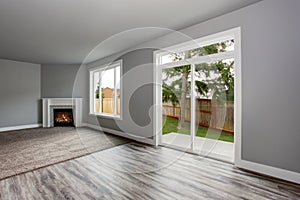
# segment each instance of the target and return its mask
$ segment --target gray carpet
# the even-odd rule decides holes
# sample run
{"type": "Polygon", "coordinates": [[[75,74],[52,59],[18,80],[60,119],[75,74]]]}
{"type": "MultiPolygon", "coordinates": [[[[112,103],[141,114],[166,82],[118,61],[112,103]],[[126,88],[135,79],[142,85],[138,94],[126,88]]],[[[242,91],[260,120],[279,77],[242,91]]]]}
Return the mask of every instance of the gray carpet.
{"type": "Polygon", "coordinates": [[[81,128],[77,129],[70,127],[56,127],[54,128],[39,128],[15,131],[1,132],[0,135],[0,180],[8,177],[60,162],[85,155],[129,142],[129,140],[109,134],[104,133],[87,128],[81,128]]]}

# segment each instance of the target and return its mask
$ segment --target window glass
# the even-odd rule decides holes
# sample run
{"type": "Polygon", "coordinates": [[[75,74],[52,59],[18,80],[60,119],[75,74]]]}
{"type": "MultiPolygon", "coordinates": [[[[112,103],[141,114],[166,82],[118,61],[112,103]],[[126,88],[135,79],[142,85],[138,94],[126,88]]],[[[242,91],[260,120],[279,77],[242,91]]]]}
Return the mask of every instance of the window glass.
{"type": "Polygon", "coordinates": [[[120,82],[121,76],[121,61],[120,64],[112,64],[115,66],[108,66],[107,69],[100,68],[96,70],[90,71],[91,84],[92,82],[91,89],[92,93],[91,94],[91,113],[97,114],[110,115],[114,117],[120,117],[121,111],[121,80],[120,82]]]}
{"type": "Polygon", "coordinates": [[[232,40],[225,40],[227,41],[220,42],[205,46],[196,48],[190,50],[179,52],[169,52],[168,54],[161,56],[161,64],[164,64],[174,62],[191,58],[199,57],[207,55],[217,54],[218,53],[225,52],[234,51],[234,41],[232,40]]]}
{"type": "Polygon", "coordinates": [[[94,94],[94,112],[98,112],[96,113],[100,112],[99,107],[100,102],[99,99],[99,94],[100,96],[99,91],[99,72],[95,72],[94,74],[93,72],[93,82],[94,88],[93,86],[94,94]]]}
{"type": "Polygon", "coordinates": [[[121,100],[120,96],[121,98],[120,94],[121,90],[120,79],[121,76],[120,71],[120,67],[116,67],[116,94],[117,92],[116,97],[116,111],[117,115],[120,115],[121,107],[121,100]]]}
{"type": "Polygon", "coordinates": [[[115,90],[114,81],[114,73],[115,69],[113,68],[109,69],[102,72],[100,83],[101,81],[101,87],[102,97],[101,95],[102,101],[102,113],[110,114],[114,114],[114,88],[115,90]]]}

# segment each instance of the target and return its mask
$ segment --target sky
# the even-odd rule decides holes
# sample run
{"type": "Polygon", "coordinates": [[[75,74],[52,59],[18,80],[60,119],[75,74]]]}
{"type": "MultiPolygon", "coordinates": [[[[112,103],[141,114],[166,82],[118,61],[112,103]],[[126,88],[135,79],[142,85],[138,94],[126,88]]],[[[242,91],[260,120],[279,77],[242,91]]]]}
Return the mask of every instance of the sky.
{"type": "MultiPolygon", "coordinates": [[[[114,87],[114,68],[113,68],[101,72],[101,88],[105,88],[108,87],[113,89],[114,87]]],[[[117,67],[116,69],[116,73],[117,81],[116,79],[117,85],[117,89],[120,89],[120,83],[119,85],[120,79],[120,67],[117,67]]],[[[94,75],[94,84],[97,84],[99,81],[99,72],[96,72],[94,75]]]]}

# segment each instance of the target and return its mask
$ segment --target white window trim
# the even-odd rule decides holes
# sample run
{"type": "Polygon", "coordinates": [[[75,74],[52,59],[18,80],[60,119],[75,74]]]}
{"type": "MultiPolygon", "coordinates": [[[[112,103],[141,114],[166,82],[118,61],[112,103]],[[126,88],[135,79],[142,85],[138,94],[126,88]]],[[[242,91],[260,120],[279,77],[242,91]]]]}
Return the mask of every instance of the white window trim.
{"type": "MultiPolygon", "coordinates": [[[[192,41],[181,43],[173,46],[167,47],[161,50],[154,51],[153,55],[154,65],[154,69],[153,73],[154,77],[154,100],[156,107],[156,111],[154,115],[154,133],[156,134],[154,137],[155,141],[155,145],[157,146],[162,144],[161,138],[162,134],[160,125],[162,120],[161,111],[161,93],[160,89],[161,81],[161,69],[170,67],[174,65],[178,66],[179,62],[185,62],[187,61],[182,61],[171,63],[161,64],[161,56],[167,55],[170,52],[181,52],[190,49],[197,48],[213,44],[222,41],[233,39],[235,40],[235,47],[234,51],[219,53],[216,55],[211,55],[203,56],[196,58],[190,58],[188,63],[192,65],[196,63],[217,60],[221,59],[225,59],[229,57],[234,57],[235,61],[235,66],[239,66],[234,68],[235,72],[235,84],[234,89],[235,93],[234,95],[235,107],[234,120],[235,118],[234,127],[234,164],[240,167],[242,158],[241,156],[242,144],[241,138],[242,138],[242,104],[241,65],[241,28],[237,27],[229,30],[196,39],[192,41]]],[[[193,137],[192,139],[192,145],[193,143],[193,137]]]]}
{"type": "Polygon", "coordinates": [[[209,55],[198,57],[182,60],[168,63],[164,64],[158,64],[162,69],[179,66],[190,65],[195,65],[201,63],[206,63],[206,62],[210,63],[228,59],[234,58],[235,54],[235,52],[233,51],[229,51],[227,52],[223,52],[209,55]]]}
{"type": "Polygon", "coordinates": [[[218,43],[221,41],[225,41],[230,40],[234,37],[235,33],[234,32],[236,28],[229,30],[214,34],[195,39],[191,41],[184,42],[179,44],[164,48],[162,50],[158,50],[154,52],[156,55],[160,54],[158,55],[162,56],[170,54],[170,52],[175,53],[183,52],[184,51],[201,47],[211,45],[217,43],[218,43]]]}
{"type": "MultiPolygon", "coordinates": [[[[119,60],[112,63],[105,64],[100,66],[89,69],[89,81],[90,79],[89,88],[89,99],[90,97],[89,104],[89,115],[97,116],[107,118],[113,119],[122,120],[122,111],[123,87],[122,75],[123,73],[123,67],[122,60],[119,60]],[[115,114],[100,113],[102,112],[102,111],[98,113],[94,112],[94,105],[95,105],[94,101],[95,97],[94,78],[94,73],[96,72],[100,72],[99,77],[100,75],[99,80],[101,79],[101,72],[111,69],[112,68],[114,68],[114,110],[115,114]],[[117,115],[117,103],[116,105],[117,99],[117,94],[116,90],[117,90],[116,86],[117,82],[116,77],[116,67],[117,67],[120,66],[120,115],[117,115]]],[[[100,80],[99,91],[99,99],[102,95],[101,86],[101,82],[100,80]]],[[[100,110],[102,106],[102,102],[100,99],[99,101],[99,108],[100,110]]]]}

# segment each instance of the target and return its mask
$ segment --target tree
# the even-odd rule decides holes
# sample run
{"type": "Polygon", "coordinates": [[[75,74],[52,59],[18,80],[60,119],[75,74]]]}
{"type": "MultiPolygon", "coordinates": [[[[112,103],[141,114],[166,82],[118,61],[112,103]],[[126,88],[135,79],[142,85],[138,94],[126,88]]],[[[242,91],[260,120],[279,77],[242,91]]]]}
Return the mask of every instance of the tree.
{"type": "MultiPolygon", "coordinates": [[[[234,75],[232,71],[233,65],[234,65],[234,61],[228,63],[220,61],[216,63],[217,70],[218,70],[221,76],[219,78],[217,82],[224,86],[222,87],[218,87],[221,88],[218,92],[218,93],[222,92],[226,94],[226,99],[224,100],[228,100],[233,101],[234,95],[234,75]]],[[[217,96],[216,98],[218,98],[217,96]]]]}
{"type": "MultiPolygon", "coordinates": [[[[99,99],[99,84],[98,82],[97,88],[95,92],[95,96],[97,96],[94,98],[99,99]]],[[[105,97],[104,93],[103,92],[102,95],[102,101],[105,97]]]]}
{"type": "Polygon", "coordinates": [[[205,77],[208,88],[207,94],[208,92],[208,94],[213,91],[213,99],[217,100],[219,103],[228,100],[232,101],[234,96],[233,97],[234,91],[234,75],[232,70],[234,63],[234,61],[217,61],[219,62],[211,63],[212,64],[204,63],[196,65],[196,73],[198,73],[198,77],[203,76],[205,77]],[[214,73],[214,78],[208,79],[211,75],[211,73],[214,73]]]}
{"type": "Polygon", "coordinates": [[[163,84],[163,96],[167,97],[169,98],[165,98],[165,102],[171,98],[174,100],[170,101],[173,103],[173,109],[178,102],[180,105],[180,115],[179,119],[180,121],[178,125],[178,129],[181,129],[185,127],[185,123],[184,122],[185,118],[184,113],[185,115],[186,101],[186,97],[188,85],[188,78],[191,69],[189,64],[185,66],[181,66],[167,69],[163,69],[166,75],[166,77],[163,84]],[[174,79],[170,84],[165,83],[169,78],[174,79]]]}
{"type": "Polygon", "coordinates": [[[176,105],[179,103],[176,93],[175,95],[175,90],[176,90],[174,86],[172,87],[171,85],[171,87],[164,83],[162,87],[163,87],[162,97],[162,101],[165,103],[171,102],[173,107],[173,115],[175,115],[175,109],[176,105]]]}
{"type": "MultiPolygon", "coordinates": [[[[164,70],[166,76],[166,80],[169,78],[179,77],[181,84],[180,88],[181,90],[180,95],[180,99],[177,97],[179,96],[172,92],[171,96],[176,96],[177,98],[176,102],[179,102],[180,106],[180,114],[179,123],[177,129],[181,129],[185,128],[185,117],[186,101],[188,85],[188,78],[191,72],[191,65],[186,65],[184,66],[180,66],[164,70]]],[[[190,50],[179,53],[171,54],[173,61],[178,61],[184,59],[188,59],[197,56],[201,56],[213,54],[220,52],[224,52],[229,43],[234,41],[233,40],[219,43],[190,50]]],[[[195,83],[197,88],[197,92],[198,92],[202,95],[206,95],[209,90],[208,84],[202,81],[197,80],[195,83]]],[[[206,71],[209,76],[211,66],[206,65],[207,70],[206,71]]],[[[165,95],[170,95],[170,90],[163,90],[165,93],[165,95]]],[[[220,66],[221,73],[227,72],[222,70],[220,66]]],[[[229,73],[227,73],[227,76],[223,76],[228,78],[229,73]]],[[[165,82],[165,86],[167,85],[165,82]]],[[[179,80],[174,80],[177,81],[179,80]]],[[[174,98],[176,97],[171,97],[174,98]]]]}
{"type": "MultiPolygon", "coordinates": [[[[175,79],[170,85],[173,87],[168,87],[173,90],[173,95],[176,96],[176,101],[178,101],[180,105],[180,112],[179,123],[177,129],[181,129],[185,128],[185,116],[186,100],[188,84],[188,76],[190,75],[191,69],[190,65],[186,65],[184,66],[180,66],[172,68],[166,69],[164,71],[166,75],[165,81],[166,79],[171,78],[177,77],[176,81],[175,79]],[[175,92],[176,88],[174,86],[179,83],[178,87],[177,94],[175,92]],[[177,97],[181,96],[180,97],[180,98],[177,97]]],[[[190,56],[190,51],[187,51],[182,54],[173,54],[173,60],[176,61],[184,59],[188,59],[190,56]]]]}
{"type": "Polygon", "coordinates": [[[209,89],[207,84],[206,83],[202,81],[196,80],[195,83],[197,88],[197,92],[202,95],[204,96],[208,93],[209,89]]]}
{"type": "Polygon", "coordinates": [[[98,99],[99,99],[99,82],[97,85],[97,88],[95,92],[95,98],[98,99]]]}

